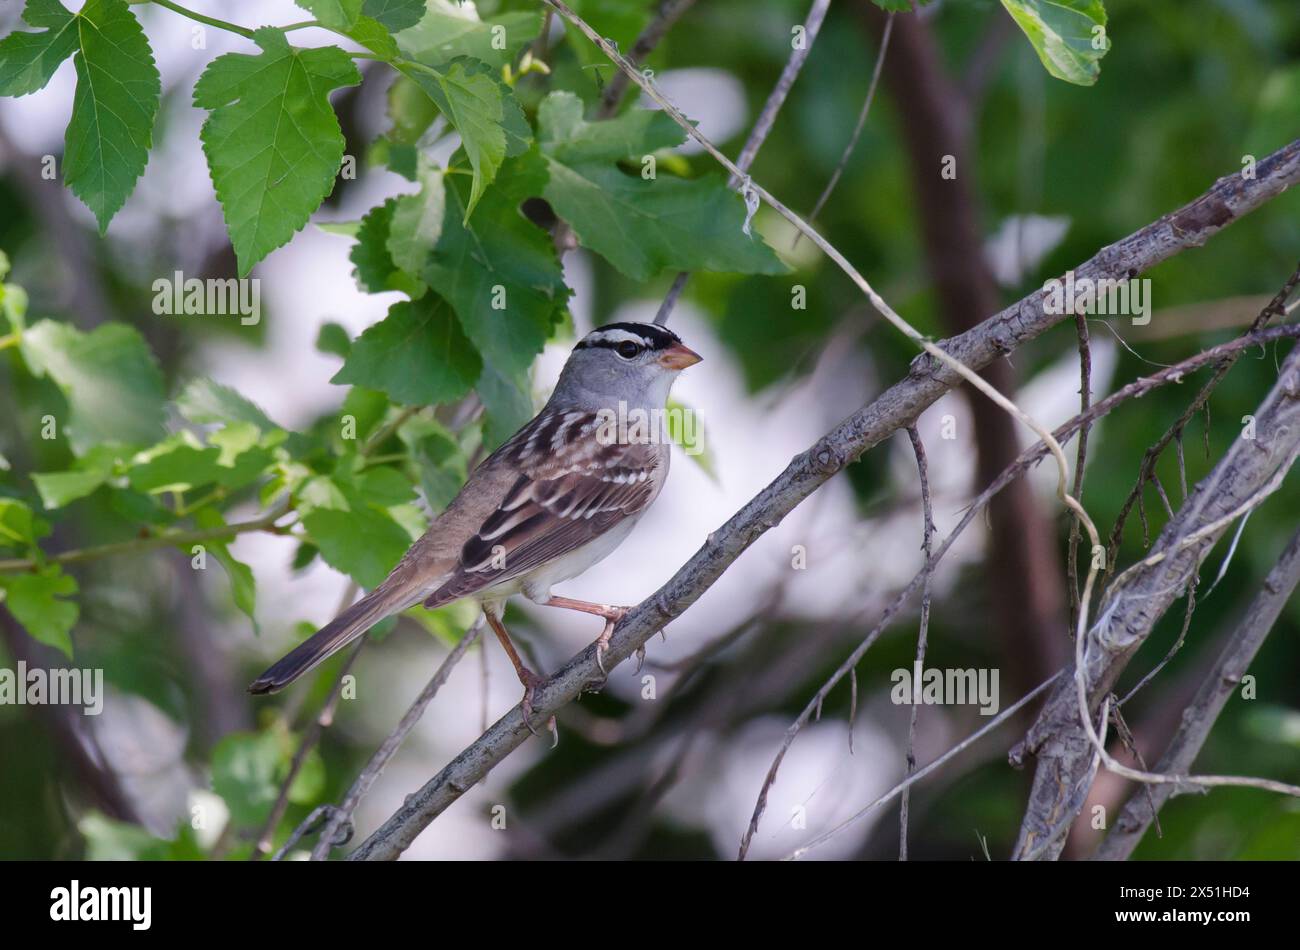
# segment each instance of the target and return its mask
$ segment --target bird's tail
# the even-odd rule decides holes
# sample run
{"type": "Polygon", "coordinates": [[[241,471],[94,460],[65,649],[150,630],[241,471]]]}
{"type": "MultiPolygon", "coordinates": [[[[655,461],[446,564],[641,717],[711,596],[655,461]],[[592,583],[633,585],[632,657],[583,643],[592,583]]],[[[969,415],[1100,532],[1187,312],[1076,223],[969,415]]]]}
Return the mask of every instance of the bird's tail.
{"type": "Polygon", "coordinates": [[[361,635],[381,620],[410,606],[399,590],[387,589],[381,585],[349,608],[270,667],[248,687],[248,692],[255,694],[266,694],[278,692],[361,635]]]}

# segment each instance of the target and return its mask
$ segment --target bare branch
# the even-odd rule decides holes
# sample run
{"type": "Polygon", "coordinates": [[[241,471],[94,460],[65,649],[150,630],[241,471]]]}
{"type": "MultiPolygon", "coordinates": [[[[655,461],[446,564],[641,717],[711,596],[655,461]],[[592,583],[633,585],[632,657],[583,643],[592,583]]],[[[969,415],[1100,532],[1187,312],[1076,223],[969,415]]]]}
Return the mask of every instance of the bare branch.
{"type": "MultiPolygon", "coordinates": [[[[1184,774],[1190,769],[1228,700],[1238,686],[1288,600],[1300,583],[1300,532],[1297,532],[1265,579],[1243,618],[1214,664],[1205,676],[1194,698],[1182,715],[1178,729],[1152,771],[1168,774],[1184,774]]],[[[1177,792],[1177,786],[1166,784],[1142,790],[1148,795],[1135,793],[1124,806],[1111,831],[1093,855],[1095,859],[1126,860],[1140,841],[1162,805],[1177,792]]]]}
{"type": "MultiPolygon", "coordinates": [[[[1237,353],[1223,361],[1180,417],[1145,454],[1139,469],[1137,481],[1122,505],[1110,535],[1106,552],[1108,571],[1114,566],[1127,517],[1135,503],[1141,507],[1143,493],[1146,483],[1154,478],[1155,465],[1172,440],[1178,444],[1180,467],[1180,477],[1184,500],[1186,496],[1186,481],[1181,444],[1181,436],[1187,425],[1203,408],[1207,414],[1205,436],[1206,455],[1209,455],[1208,432],[1208,400],[1241,354],[1237,353]]],[[[1280,290],[1258,315],[1246,332],[1250,334],[1264,326],[1275,316],[1284,316],[1286,301],[1300,281],[1300,264],[1280,290]]],[[[1146,513],[1139,511],[1144,521],[1146,513]]]]}
{"type": "MultiPolygon", "coordinates": [[[[655,14],[634,42],[627,56],[628,61],[639,66],[649,56],[680,17],[694,5],[695,0],[660,0],[655,14]]],[[[601,119],[607,119],[616,114],[621,103],[629,81],[628,76],[621,71],[616,72],[604,89],[597,115],[601,119]]],[[[554,11],[548,7],[546,14],[548,24],[554,11]]]]}
{"type": "MultiPolygon", "coordinates": [[[[918,670],[923,668],[926,653],[931,602],[931,583],[933,571],[932,538],[935,530],[929,484],[926,453],[918,429],[913,425],[906,429],[917,463],[923,511],[923,535],[922,548],[925,558],[918,637],[915,662],[918,670]]],[[[906,751],[907,776],[911,776],[916,766],[914,747],[919,708],[914,691],[909,723],[906,751]]],[[[899,861],[907,861],[907,851],[910,792],[905,787],[902,791],[900,806],[900,832],[899,861]]]]}
{"type": "MultiPolygon", "coordinates": [[[[1078,543],[1080,539],[1081,524],[1078,517],[1072,518],[1068,544],[1067,565],[1070,618],[1070,631],[1077,625],[1080,600],[1078,580],[1078,543]]],[[[1091,402],[1091,360],[1090,341],[1086,315],[1080,314],[1075,316],[1080,362],[1080,411],[1086,413],[1091,402]]],[[[1087,446],[1090,424],[1085,423],[1080,430],[1076,454],[1073,491],[1075,497],[1081,499],[1085,469],[1087,446]]]]}
{"type": "MultiPolygon", "coordinates": [[[[249,860],[258,860],[271,852],[274,832],[287,809],[289,793],[301,770],[309,753],[317,746],[325,728],[332,724],[334,714],[341,696],[345,680],[369,639],[363,637],[350,653],[339,672],[320,713],[315,717],[303,736],[292,760],[288,772],[282,782],[278,795],[258,836],[249,860]]],[[[356,584],[348,584],[348,595],[343,598],[343,607],[347,606],[356,592],[356,584]]]]}
{"type": "MultiPolygon", "coordinates": [[[[1048,453],[1048,448],[1040,443],[1022,453],[1019,458],[1000,473],[968,508],[960,521],[924,566],[885,609],[878,624],[808,702],[797,719],[788,729],[762,784],[751,819],[740,845],[739,858],[744,859],[765,809],[768,793],[775,780],[786,753],[802,729],[819,710],[825,698],[846,674],[853,669],[906,602],[921,586],[958,537],[998,493],[1048,453]]],[[[1059,427],[1055,433],[1058,440],[1066,440],[1076,431],[1129,400],[1137,398],[1156,387],[1182,379],[1185,374],[1199,367],[1222,360],[1224,356],[1261,343],[1267,339],[1300,338],[1300,326],[1292,325],[1272,329],[1226,343],[1152,375],[1129,384],[1059,427]]]]}
{"type": "Polygon", "coordinates": [[[341,831],[351,824],[351,818],[361,800],[368,792],[405,739],[423,715],[424,711],[448,679],[452,671],[480,635],[486,617],[480,613],[419,694],[392,732],[382,743],[353,784],[338,807],[330,811],[311,855],[313,861],[325,860],[338,841],[341,831]]]}
{"type": "Polygon", "coordinates": [[[1021,747],[1012,752],[1017,762],[1030,752],[1038,758],[1033,789],[1014,855],[1019,859],[1054,858],[1064,845],[1071,822],[1091,784],[1090,763],[1097,755],[1109,771],[1143,782],[1184,786],[1251,785],[1300,796],[1300,789],[1270,781],[1231,776],[1181,776],[1142,772],[1115,761],[1092,726],[1092,711],[1099,704],[1108,712],[1111,690],[1127,664],[1180,591],[1186,589],[1197,568],[1230,523],[1262,502],[1280,483],[1300,451],[1300,347],[1289,353],[1278,381],[1255,413],[1257,438],[1239,437],[1162,532],[1151,554],[1115,579],[1098,606],[1096,623],[1084,633],[1092,572],[1085,587],[1072,679],[1058,686],[1021,747]]]}

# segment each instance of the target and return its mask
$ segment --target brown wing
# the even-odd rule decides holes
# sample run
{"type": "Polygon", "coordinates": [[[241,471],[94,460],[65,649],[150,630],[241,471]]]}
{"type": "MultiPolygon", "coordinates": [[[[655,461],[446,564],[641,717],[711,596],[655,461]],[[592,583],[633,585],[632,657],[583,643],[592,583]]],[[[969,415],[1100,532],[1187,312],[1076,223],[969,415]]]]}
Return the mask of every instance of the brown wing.
{"type": "Polygon", "coordinates": [[[425,607],[434,607],[522,575],[547,562],[582,547],[628,517],[641,511],[655,498],[662,484],[665,447],[659,444],[604,442],[596,437],[599,420],[593,413],[542,414],[483,464],[510,467],[520,473],[499,504],[462,548],[458,565],[445,583],[425,600],[425,607]]]}

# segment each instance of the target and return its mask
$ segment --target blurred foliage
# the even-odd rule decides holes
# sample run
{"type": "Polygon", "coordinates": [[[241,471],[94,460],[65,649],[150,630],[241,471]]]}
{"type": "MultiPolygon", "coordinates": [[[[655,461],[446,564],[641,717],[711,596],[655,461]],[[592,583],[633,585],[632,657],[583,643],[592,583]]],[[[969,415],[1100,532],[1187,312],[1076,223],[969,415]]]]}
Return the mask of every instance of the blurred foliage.
{"type": "MultiPolygon", "coordinates": [[[[365,160],[419,185],[333,230],[355,239],[351,260],[361,289],[407,296],[355,340],[335,323],[321,326],[318,350],[340,359],[338,409],[293,432],[238,392],[199,373],[204,343],[229,329],[172,330],[145,309],[181,253],[170,221],[145,239],[91,238],[79,263],[43,203],[8,165],[0,182],[0,272],[0,569],[2,601],[34,638],[184,726],[187,765],[230,818],[223,828],[182,816],[173,829],[109,818],[49,737],[58,727],[29,708],[0,705],[0,742],[8,776],[0,792],[0,857],[180,858],[246,857],[284,782],[300,735],[290,724],[322,705],[340,660],[297,688],[301,705],[240,707],[248,728],[214,734],[205,684],[178,630],[198,617],[245,625],[257,618],[256,576],[228,547],[246,529],[294,534],[297,570],[320,558],[363,588],[374,586],[455,492],[476,460],[532,413],[531,366],[547,341],[569,335],[568,290],[554,245],[525,202],[542,198],[591,253],[596,313],[664,294],[677,269],[694,270],[686,299],[712,322],[756,395],[806,377],[833,335],[849,327],[879,386],[904,373],[916,349],[875,317],[836,268],[765,208],[744,235],[745,206],[707,155],[674,153],[683,132],[630,96],[618,118],[595,122],[596,105],[614,70],[596,47],[570,29],[548,43],[543,70],[529,61],[544,20],[531,0],[482,0],[474,10],[441,0],[299,3],[384,70],[364,79],[387,84],[385,132],[364,145],[365,160]],[[212,558],[228,577],[228,603],[208,607],[177,579],[212,558]],[[66,287],[92,271],[110,319],[94,324],[66,287]],[[60,562],[54,554],[112,545],[103,556],[60,562]],[[444,166],[431,157],[454,131],[461,143],[444,166]],[[791,310],[798,287],[808,308],[791,310]]],[[[1300,13],[1292,0],[1162,0],[1104,6],[1099,0],[950,0],[925,11],[957,83],[980,45],[1015,20],[984,97],[971,105],[977,192],[987,234],[1019,215],[1064,216],[1065,238],[1003,290],[1008,303],[1300,133],[1300,13]]],[[[185,131],[153,124],[162,98],[193,95],[213,184],[232,244],[218,276],[243,275],[302,229],[329,193],[347,187],[343,101],[363,76],[341,47],[299,48],[292,32],[259,28],[248,49],[198,63],[191,87],[162,90],[145,33],[125,0],[93,0],[73,15],[54,0],[28,0],[24,26],[0,40],[0,96],[33,94],[72,56],[79,83],[58,167],[101,231],[128,200],[150,151],[185,131]],[[88,117],[112,111],[121,127],[99,128],[88,117]],[[115,78],[100,88],[86,79],[89,69],[115,78]]],[[[941,333],[918,231],[901,114],[883,91],[818,227],[922,333],[941,333]]],[[[837,165],[864,96],[879,42],[852,4],[837,4],[751,172],[792,209],[810,209],[837,165]]],[[[1270,296],[1295,266],[1300,239],[1300,195],[1294,191],[1151,272],[1158,333],[1120,354],[1118,381],[1231,337],[1237,327],[1163,326],[1160,309],[1248,294],[1270,296]]],[[[711,0],[692,9],[645,62],[653,71],[703,67],[733,79],[755,116],[785,63],[805,0],[711,0]]],[[[1291,603],[1256,663],[1259,699],[1231,701],[1198,764],[1204,770],[1300,780],[1293,688],[1300,665],[1300,603],[1291,603]]],[[[982,858],[981,835],[995,857],[1008,853],[1024,804],[1026,781],[989,751],[916,790],[912,840],[917,857],[982,858]]],[[[1246,789],[1174,799],[1137,853],[1141,858],[1300,857],[1300,814],[1293,803],[1246,789]]],[[[1300,495],[1281,491],[1251,524],[1222,584],[1199,604],[1188,644],[1133,706],[1130,723],[1155,718],[1186,695],[1300,519],[1300,495]]],[[[1102,422],[1093,436],[1084,502],[1102,527],[1120,508],[1143,452],[1185,408],[1195,382],[1157,391],[1102,422]]],[[[1274,380],[1276,353],[1248,354],[1219,388],[1203,427],[1185,440],[1188,481],[1205,475],[1274,380]]],[[[930,665],[1005,666],[987,623],[987,588],[973,567],[932,617],[930,665]]],[[[276,844],[318,803],[337,800],[374,748],[363,736],[334,727],[291,785],[276,844]]],[[[574,736],[515,784],[524,811],[546,791],[584,780],[616,752],[574,736]]],[[[626,52],[651,16],[651,0],[583,0],[572,5],[626,52]]],[[[915,484],[894,482],[879,450],[849,471],[866,515],[915,496],[915,484]]],[[[630,853],[643,857],[715,857],[702,830],[656,821],[630,853]]],[[[862,662],[859,682],[873,685],[912,660],[914,624],[902,621],[862,662]]],[[[558,836],[566,854],[596,850],[639,797],[627,795],[558,836]]],[[[1022,380],[1074,353],[1073,330],[1063,327],[1014,354],[1022,380]]],[[[1176,606],[1132,663],[1129,683],[1163,657],[1182,623],[1176,606]]],[[[838,649],[768,711],[789,720],[843,655],[838,649]]],[[[455,642],[473,615],[457,608],[410,616],[444,643],[455,642]]],[[[889,857],[896,832],[884,821],[863,855],[889,857]]],[[[958,440],[929,447],[933,468],[972,448],[958,440]]],[[[1120,557],[1131,561],[1146,544],[1131,518],[1120,557]]],[[[583,709],[618,718],[628,710],[602,695],[583,709]]],[[[1180,477],[1171,452],[1157,470],[1174,496],[1180,477]]],[[[849,696],[839,690],[824,715],[848,716],[849,696]]],[[[1163,522],[1158,499],[1147,493],[1152,536],[1163,522]]],[[[722,149],[735,155],[749,126],[742,121],[722,149]]],[[[806,634],[774,622],[764,637],[806,634]]],[[[14,666],[12,642],[0,647],[0,665],[14,666]]]]}

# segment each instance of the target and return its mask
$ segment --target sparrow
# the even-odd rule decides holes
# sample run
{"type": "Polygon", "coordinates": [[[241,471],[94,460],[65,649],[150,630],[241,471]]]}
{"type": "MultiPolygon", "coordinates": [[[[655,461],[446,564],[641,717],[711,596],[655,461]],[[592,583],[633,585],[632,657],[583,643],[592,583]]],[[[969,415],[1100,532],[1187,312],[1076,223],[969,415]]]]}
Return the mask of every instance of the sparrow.
{"type": "Polygon", "coordinates": [[[662,424],[662,411],[678,373],[702,359],[667,328],[652,324],[623,322],[604,325],[582,337],[568,358],[551,397],[537,415],[475,468],[458,494],[381,584],[265,671],[248,688],[254,695],[278,692],[387,617],[421,604],[432,609],[466,597],[476,601],[508,656],[525,690],[522,705],[526,724],[530,719],[535,688],[544,680],[524,664],[501,620],[507,599],[521,593],[534,603],[593,614],[606,620],[596,648],[599,663],[615,626],[629,609],[553,595],[551,586],[578,576],[618,548],[662,490],[669,469],[670,445],[662,424]]]}

